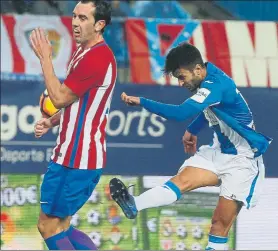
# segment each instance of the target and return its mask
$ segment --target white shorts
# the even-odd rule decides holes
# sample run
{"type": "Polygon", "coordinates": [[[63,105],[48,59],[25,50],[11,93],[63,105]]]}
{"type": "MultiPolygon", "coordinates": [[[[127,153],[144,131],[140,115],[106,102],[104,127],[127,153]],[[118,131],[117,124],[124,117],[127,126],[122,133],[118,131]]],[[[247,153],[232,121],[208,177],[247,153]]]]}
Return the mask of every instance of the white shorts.
{"type": "Polygon", "coordinates": [[[214,172],[218,176],[221,181],[220,190],[220,195],[228,199],[239,201],[243,202],[247,209],[254,207],[257,203],[262,189],[262,185],[265,175],[265,171],[262,156],[255,158],[248,158],[244,156],[238,155],[223,154],[219,149],[216,149],[209,146],[201,146],[195,155],[186,160],[180,168],[179,172],[188,166],[205,169],[214,172]]]}

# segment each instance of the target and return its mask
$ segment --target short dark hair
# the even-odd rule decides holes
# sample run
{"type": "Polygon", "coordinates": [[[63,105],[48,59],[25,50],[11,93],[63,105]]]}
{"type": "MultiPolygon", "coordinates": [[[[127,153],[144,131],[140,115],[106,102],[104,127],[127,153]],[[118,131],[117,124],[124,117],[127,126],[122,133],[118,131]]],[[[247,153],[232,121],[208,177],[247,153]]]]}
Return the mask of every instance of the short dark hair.
{"type": "Polygon", "coordinates": [[[200,52],[196,47],[192,45],[187,42],[183,42],[176,47],[171,49],[169,53],[167,54],[166,59],[165,66],[163,70],[164,74],[169,75],[174,73],[178,68],[183,67],[193,70],[196,65],[200,64],[203,68],[205,65],[200,52]]]}
{"type": "MultiPolygon", "coordinates": [[[[81,3],[92,3],[96,8],[95,12],[94,13],[95,22],[99,21],[100,20],[105,20],[106,24],[105,27],[111,23],[111,18],[112,8],[110,2],[103,0],[80,0],[81,3]]],[[[102,31],[103,33],[104,31],[104,27],[102,31]]]]}

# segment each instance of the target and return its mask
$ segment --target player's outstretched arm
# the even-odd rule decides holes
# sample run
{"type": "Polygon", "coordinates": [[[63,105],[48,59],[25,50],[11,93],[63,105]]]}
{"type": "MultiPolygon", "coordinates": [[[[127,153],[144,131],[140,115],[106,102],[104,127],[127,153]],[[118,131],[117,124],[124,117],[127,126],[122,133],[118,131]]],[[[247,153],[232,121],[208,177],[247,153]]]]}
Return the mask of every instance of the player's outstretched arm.
{"type": "Polygon", "coordinates": [[[128,105],[135,106],[139,106],[139,105],[143,107],[147,110],[160,116],[164,117],[165,119],[169,119],[179,121],[183,121],[187,119],[197,115],[201,111],[199,108],[192,105],[185,101],[183,104],[179,105],[175,105],[162,103],[147,99],[141,97],[129,96],[125,93],[122,93],[121,97],[124,102],[128,105]]]}
{"type": "Polygon", "coordinates": [[[186,101],[180,105],[175,105],[162,103],[158,102],[148,99],[140,97],[140,105],[150,112],[154,113],[167,119],[179,121],[184,121],[197,115],[202,111],[197,107],[190,104],[186,101]]]}

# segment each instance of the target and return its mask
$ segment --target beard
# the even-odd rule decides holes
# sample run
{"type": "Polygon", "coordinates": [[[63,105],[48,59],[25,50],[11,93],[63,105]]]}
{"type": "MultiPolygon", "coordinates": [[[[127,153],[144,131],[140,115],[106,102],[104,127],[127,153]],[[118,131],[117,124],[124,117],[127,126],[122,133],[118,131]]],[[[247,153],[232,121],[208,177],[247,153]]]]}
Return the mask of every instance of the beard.
{"type": "Polygon", "coordinates": [[[196,91],[199,86],[200,86],[201,82],[199,79],[194,79],[192,80],[188,83],[184,85],[189,91],[194,92],[196,91]]]}

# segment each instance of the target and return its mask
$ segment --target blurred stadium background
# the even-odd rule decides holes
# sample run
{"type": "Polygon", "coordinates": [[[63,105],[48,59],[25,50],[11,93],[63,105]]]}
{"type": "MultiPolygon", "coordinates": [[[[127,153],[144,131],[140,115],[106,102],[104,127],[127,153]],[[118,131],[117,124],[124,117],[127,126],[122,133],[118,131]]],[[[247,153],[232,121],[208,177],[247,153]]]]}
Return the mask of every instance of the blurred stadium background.
{"type": "MultiPolygon", "coordinates": [[[[278,1],[111,1],[113,8],[113,23],[105,30],[105,38],[115,53],[119,67],[117,83],[108,125],[108,161],[105,175],[88,202],[73,218],[72,224],[90,234],[101,250],[122,250],[143,249],[147,250],[192,249],[196,250],[205,248],[212,213],[217,200],[218,188],[199,189],[184,195],[181,201],[172,206],[145,211],[135,220],[126,220],[116,206],[110,199],[107,185],[110,177],[121,176],[136,194],[165,181],[169,176],[174,175],[187,156],[183,151],[181,138],[188,123],[176,123],[164,120],[139,108],[133,110],[120,102],[121,91],[170,103],[178,104],[188,97],[188,91],[178,89],[174,80],[163,77],[161,70],[167,50],[182,41],[188,40],[199,48],[205,59],[215,63],[233,77],[253,110],[257,129],[275,139],[265,155],[266,177],[263,195],[258,206],[249,212],[243,209],[230,233],[229,249],[278,249],[278,121],[278,1]]],[[[40,95],[44,89],[39,63],[32,51],[28,39],[29,33],[38,26],[45,28],[53,45],[54,63],[57,76],[64,78],[67,64],[75,46],[71,36],[71,13],[77,1],[31,0],[1,1],[1,250],[25,250],[46,249],[36,229],[37,218],[39,211],[39,192],[42,175],[45,171],[57,133],[57,127],[39,141],[33,137],[34,122],[41,117],[38,105],[40,95]]],[[[199,144],[209,143],[211,132],[205,129],[199,136],[199,144]]]]}

